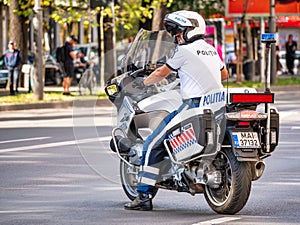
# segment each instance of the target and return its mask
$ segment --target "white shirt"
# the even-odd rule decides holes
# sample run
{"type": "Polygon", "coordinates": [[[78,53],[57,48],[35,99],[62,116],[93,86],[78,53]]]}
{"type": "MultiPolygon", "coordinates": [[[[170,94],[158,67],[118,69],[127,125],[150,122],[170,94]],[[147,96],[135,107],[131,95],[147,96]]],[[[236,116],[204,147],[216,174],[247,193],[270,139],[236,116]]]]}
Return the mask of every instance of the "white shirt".
{"type": "Polygon", "coordinates": [[[234,62],[232,61],[235,61],[237,59],[235,54],[236,53],[232,52],[228,54],[226,58],[226,63],[229,64],[234,62]]]}
{"type": "Polygon", "coordinates": [[[219,90],[223,88],[221,81],[221,71],[224,67],[224,64],[220,58],[216,49],[205,41],[201,39],[195,41],[191,43],[178,45],[173,56],[166,63],[169,68],[175,71],[177,71],[180,78],[181,86],[181,94],[184,99],[199,97],[204,94],[210,91],[215,90],[219,90]]]}

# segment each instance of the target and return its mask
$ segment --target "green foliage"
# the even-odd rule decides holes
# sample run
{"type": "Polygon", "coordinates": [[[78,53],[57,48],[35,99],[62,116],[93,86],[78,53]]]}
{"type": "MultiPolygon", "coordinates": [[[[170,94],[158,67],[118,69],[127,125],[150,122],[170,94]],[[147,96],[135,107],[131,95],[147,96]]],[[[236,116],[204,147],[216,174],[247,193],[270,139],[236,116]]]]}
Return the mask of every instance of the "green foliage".
{"type": "Polygon", "coordinates": [[[66,1],[57,1],[55,2],[59,4],[54,4],[54,0],[49,0],[50,4],[50,5],[54,10],[50,16],[52,18],[57,22],[61,24],[74,22],[75,21],[80,22],[78,21],[83,21],[84,23],[88,23],[90,22],[90,18],[95,18],[96,12],[93,10],[90,11],[90,15],[89,16],[88,4],[88,0],[83,0],[69,1],[69,4],[66,3],[66,1]]]}
{"type": "Polygon", "coordinates": [[[300,78],[298,77],[292,77],[288,78],[282,77],[279,76],[277,80],[277,81],[276,85],[280,86],[293,85],[300,85],[300,78]]]}
{"type": "MultiPolygon", "coordinates": [[[[152,19],[153,11],[156,7],[157,8],[161,7],[162,4],[170,5],[171,0],[147,0],[144,2],[149,2],[149,4],[145,6],[142,6],[142,1],[140,0],[126,0],[122,1],[121,5],[116,5],[115,8],[115,13],[116,23],[117,27],[121,26],[125,29],[129,30],[133,28],[132,24],[136,23],[133,21],[140,21],[145,22],[146,18],[152,19]]],[[[106,7],[104,10],[104,15],[106,15],[110,17],[112,17],[112,11],[110,7],[106,7]]]]}
{"type": "Polygon", "coordinates": [[[9,5],[9,0],[0,0],[0,3],[3,3],[5,5],[9,5]]]}
{"type": "MultiPolygon", "coordinates": [[[[114,6],[115,18],[115,24],[117,29],[128,30],[124,33],[136,32],[138,21],[144,22],[147,18],[151,19],[155,8],[159,8],[162,4],[169,8],[169,12],[184,9],[200,12],[206,18],[213,14],[224,14],[224,0],[200,0],[202,1],[186,0],[177,1],[171,0],[144,0],[144,3],[150,3],[142,6],[142,0],[122,0],[119,4],[114,6]]],[[[95,21],[96,16],[101,10],[104,16],[113,17],[113,12],[111,6],[107,6],[102,8],[99,7],[93,10],[88,10],[88,4],[89,0],[72,0],[68,1],[62,0],[41,0],[41,6],[45,8],[51,7],[53,10],[50,18],[61,24],[69,24],[75,21],[79,22],[80,21],[86,25],[90,24],[93,26],[97,26],[99,21],[95,21]]],[[[34,5],[34,0],[18,0],[21,9],[15,11],[16,14],[27,18],[35,12],[33,11],[34,5]]],[[[9,5],[10,0],[1,0],[5,5],[9,5]]],[[[109,23],[105,25],[108,27],[113,24],[109,23]]]]}

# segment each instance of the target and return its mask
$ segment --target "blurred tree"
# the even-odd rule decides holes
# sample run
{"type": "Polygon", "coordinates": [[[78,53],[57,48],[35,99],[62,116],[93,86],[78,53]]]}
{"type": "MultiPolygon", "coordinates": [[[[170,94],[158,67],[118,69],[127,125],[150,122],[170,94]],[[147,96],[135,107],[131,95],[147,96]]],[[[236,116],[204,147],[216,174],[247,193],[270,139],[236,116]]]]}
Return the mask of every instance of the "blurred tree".
{"type": "MultiPolygon", "coordinates": [[[[224,15],[224,0],[204,0],[200,1],[186,0],[177,1],[169,0],[125,0],[119,1],[115,0],[114,9],[115,15],[113,24],[110,19],[113,15],[111,6],[104,5],[103,16],[106,20],[105,29],[106,35],[104,35],[108,44],[105,48],[107,49],[111,49],[111,36],[111,27],[114,23],[117,32],[122,31],[122,35],[116,35],[123,38],[126,37],[134,36],[140,27],[150,29],[162,29],[162,19],[168,10],[169,12],[184,9],[196,11],[200,13],[206,18],[218,14],[224,15]],[[154,23],[152,21],[155,16],[154,23]]],[[[100,25],[94,23],[95,19],[99,13],[101,8],[96,4],[100,2],[105,3],[108,1],[96,0],[92,0],[96,3],[91,10],[87,10],[88,6],[89,0],[72,0],[68,1],[58,0],[41,0],[41,5],[44,9],[51,7],[51,12],[50,17],[60,24],[66,24],[69,28],[74,21],[81,22],[95,26],[100,25]]],[[[28,35],[24,35],[28,32],[29,16],[33,14],[33,10],[34,0],[0,0],[0,1],[7,5],[10,5],[10,37],[15,40],[24,56],[23,55],[24,60],[27,60],[28,48],[27,44],[28,42],[28,35]]],[[[45,24],[43,28],[48,28],[45,24]]]]}
{"type": "Polygon", "coordinates": [[[28,35],[26,35],[28,32],[28,15],[20,13],[19,13],[25,5],[30,6],[30,0],[19,1],[17,0],[10,0],[9,2],[6,0],[1,2],[5,3],[3,4],[9,5],[9,38],[10,40],[14,40],[17,46],[21,53],[23,61],[24,62],[26,63],[28,55],[28,45],[27,47],[28,39],[28,35]]]}

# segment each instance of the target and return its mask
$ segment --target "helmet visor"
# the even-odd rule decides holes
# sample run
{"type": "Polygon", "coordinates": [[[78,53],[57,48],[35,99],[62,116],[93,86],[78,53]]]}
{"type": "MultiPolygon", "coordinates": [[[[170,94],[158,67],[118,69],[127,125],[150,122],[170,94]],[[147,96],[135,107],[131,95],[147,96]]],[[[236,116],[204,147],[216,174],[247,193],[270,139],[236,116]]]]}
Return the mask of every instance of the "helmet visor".
{"type": "Polygon", "coordinates": [[[168,32],[173,36],[174,36],[183,31],[184,29],[183,27],[179,26],[178,25],[171,22],[165,20],[164,23],[165,28],[167,32],[168,32]]]}

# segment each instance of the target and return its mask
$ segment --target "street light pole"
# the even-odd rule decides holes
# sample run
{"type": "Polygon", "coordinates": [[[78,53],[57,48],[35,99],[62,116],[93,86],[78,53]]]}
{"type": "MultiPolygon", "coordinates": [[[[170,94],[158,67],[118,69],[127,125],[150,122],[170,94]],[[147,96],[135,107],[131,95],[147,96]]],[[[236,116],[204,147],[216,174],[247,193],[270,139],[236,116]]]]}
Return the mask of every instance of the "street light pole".
{"type": "Polygon", "coordinates": [[[105,71],[105,65],[104,48],[104,36],[103,13],[104,8],[102,7],[101,6],[100,17],[99,25],[100,29],[100,47],[101,51],[100,66],[100,87],[103,88],[104,88],[105,82],[105,77],[104,79],[105,71]]]}
{"type": "Polygon", "coordinates": [[[43,26],[42,19],[42,9],[40,5],[40,0],[35,0],[34,10],[35,14],[35,17],[33,18],[34,36],[35,47],[34,52],[35,52],[34,63],[34,88],[33,86],[34,98],[36,100],[43,100],[43,89],[44,85],[43,76],[43,56],[42,35],[42,30],[43,26]]]}
{"type": "Polygon", "coordinates": [[[117,58],[116,49],[116,35],[115,18],[115,8],[114,1],[111,2],[112,14],[112,29],[113,35],[112,39],[113,45],[113,73],[116,78],[117,75],[117,67],[116,62],[117,58]]]}
{"type": "MultiPolygon", "coordinates": [[[[276,59],[275,54],[276,56],[276,45],[271,45],[271,55],[272,57],[270,59],[270,78],[271,84],[275,84],[276,82],[276,69],[277,71],[276,59]]],[[[269,27],[269,33],[276,33],[276,29],[275,14],[275,0],[270,0],[270,10],[269,27]]]]}

